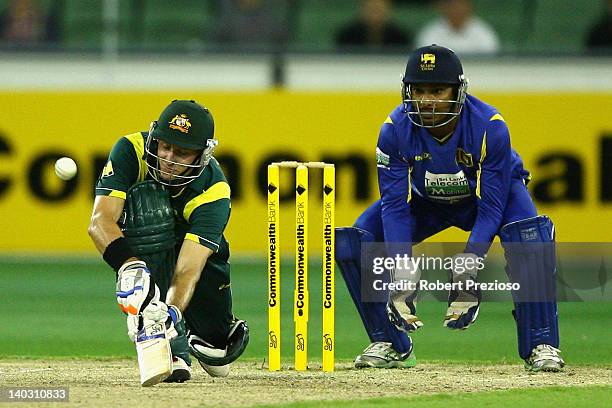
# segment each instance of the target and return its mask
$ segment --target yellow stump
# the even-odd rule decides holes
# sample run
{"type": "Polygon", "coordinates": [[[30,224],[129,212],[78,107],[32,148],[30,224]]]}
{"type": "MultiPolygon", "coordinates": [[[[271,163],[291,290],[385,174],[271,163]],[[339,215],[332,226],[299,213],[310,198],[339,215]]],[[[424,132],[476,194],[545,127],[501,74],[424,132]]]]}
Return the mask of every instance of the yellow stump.
{"type": "Polygon", "coordinates": [[[323,255],[322,300],[322,331],[323,335],[322,340],[323,371],[334,371],[335,326],[334,316],[335,310],[335,284],[334,273],[335,251],[335,171],[334,165],[327,165],[324,167],[323,186],[323,255]]]}
{"type": "Polygon", "coordinates": [[[267,248],[268,254],[268,320],[269,324],[268,343],[268,349],[269,371],[275,371],[280,370],[281,366],[280,361],[281,333],[280,312],[280,260],[279,235],[280,227],[279,223],[280,209],[279,195],[280,187],[279,166],[275,165],[268,165],[268,244],[267,248]]]}
{"type": "Polygon", "coordinates": [[[296,257],[295,280],[294,303],[295,341],[295,370],[307,370],[308,314],[308,310],[309,306],[308,301],[308,168],[301,164],[297,167],[296,174],[296,207],[295,211],[296,219],[296,229],[295,233],[296,243],[296,257]]]}

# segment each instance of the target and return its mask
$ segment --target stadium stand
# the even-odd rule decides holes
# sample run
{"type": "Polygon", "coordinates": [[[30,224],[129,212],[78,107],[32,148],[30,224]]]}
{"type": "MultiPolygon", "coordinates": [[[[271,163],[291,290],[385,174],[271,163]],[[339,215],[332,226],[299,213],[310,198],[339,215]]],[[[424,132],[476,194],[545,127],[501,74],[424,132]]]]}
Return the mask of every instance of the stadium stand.
{"type": "MultiPolygon", "coordinates": [[[[490,23],[500,36],[504,52],[517,53],[573,53],[582,51],[586,32],[589,26],[603,11],[602,0],[573,1],[569,0],[539,0],[519,2],[501,2],[490,0],[473,0],[477,14],[490,23]]],[[[122,50],[168,51],[201,50],[212,44],[211,35],[214,29],[216,0],[184,0],[173,2],[162,0],[120,0],[118,25],[120,46],[122,50]]],[[[299,8],[299,17],[293,30],[291,50],[333,51],[335,30],[356,16],[356,0],[305,0],[292,2],[299,8]]],[[[48,10],[52,5],[64,7],[60,21],[63,41],[65,48],[76,50],[101,50],[104,25],[103,0],[38,0],[44,10],[48,10]]],[[[394,21],[413,32],[438,15],[431,4],[403,3],[395,6],[394,21]]],[[[5,10],[9,0],[0,0],[0,10],[5,10]]]]}

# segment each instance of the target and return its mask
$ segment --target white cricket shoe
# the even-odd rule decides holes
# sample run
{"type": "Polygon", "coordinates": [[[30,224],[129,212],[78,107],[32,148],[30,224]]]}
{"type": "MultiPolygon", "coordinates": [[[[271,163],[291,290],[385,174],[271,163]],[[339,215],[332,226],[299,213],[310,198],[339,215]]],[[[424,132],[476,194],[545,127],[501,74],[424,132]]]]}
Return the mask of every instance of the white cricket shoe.
{"type": "MultiPolygon", "coordinates": [[[[189,335],[189,343],[197,352],[210,357],[222,358],[226,356],[226,349],[220,349],[216,348],[197,335],[189,335]]],[[[230,364],[218,366],[209,365],[199,360],[198,361],[199,363],[204,370],[212,377],[228,377],[230,369],[230,364]]]]}
{"type": "Polygon", "coordinates": [[[393,349],[391,343],[387,342],[374,342],[369,345],[362,353],[355,358],[355,368],[405,368],[414,367],[416,364],[416,358],[412,353],[412,348],[407,352],[402,354],[393,349]]]}
{"type": "Polygon", "coordinates": [[[172,373],[166,379],[162,380],[167,383],[182,383],[191,379],[191,370],[189,366],[182,358],[172,356],[172,373]]]}
{"type": "Polygon", "coordinates": [[[230,369],[230,364],[228,364],[221,366],[216,366],[208,365],[200,361],[199,362],[200,364],[204,370],[205,371],[212,377],[226,377],[229,375],[230,369]]]}
{"type": "Polygon", "coordinates": [[[525,368],[527,371],[536,372],[542,371],[549,372],[561,372],[565,364],[564,360],[559,356],[560,350],[547,344],[541,344],[534,348],[529,358],[525,360],[525,368]]]}

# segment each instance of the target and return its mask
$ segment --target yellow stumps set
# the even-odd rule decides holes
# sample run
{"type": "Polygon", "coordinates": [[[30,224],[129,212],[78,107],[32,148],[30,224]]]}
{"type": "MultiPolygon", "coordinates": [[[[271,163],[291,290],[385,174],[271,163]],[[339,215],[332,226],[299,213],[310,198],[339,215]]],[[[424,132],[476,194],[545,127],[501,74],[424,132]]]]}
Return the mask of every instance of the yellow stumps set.
{"type": "Polygon", "coordinates": [[[295,370],[306,370],[308,365],[308,323],[309,311],[308,274],[308,236],[309,232],[308,217],[309,192],[308,173],[310,168],[323,169],[323,220],[320,232],[323,246],[322,267],[322,341],[323,371],[334,371],[335,332],[334,328],[335,292],[334,272],[335,246],[334,230],[335,226],[335,165],[321,162],[305,162],[285,161],[269,164],[268,169],[268,310],[269,327],[268,340],[269,370],[276,371],[281,369],[280,347],[281,341],[280,280],[280,168],[296,169],[295,202],[295,282],[293,310],[295,331],[294,340],[295,370]]]}

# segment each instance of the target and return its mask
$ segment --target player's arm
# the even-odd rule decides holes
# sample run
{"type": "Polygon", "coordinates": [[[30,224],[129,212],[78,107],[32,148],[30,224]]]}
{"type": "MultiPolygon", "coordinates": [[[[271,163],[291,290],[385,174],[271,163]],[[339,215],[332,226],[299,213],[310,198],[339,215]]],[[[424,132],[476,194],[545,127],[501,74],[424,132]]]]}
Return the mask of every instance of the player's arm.
{"type": "Polygon", "coordinates": [[[189,231],[186,235],[180,250],[172,281],[166,299],[166,303],[176,305],[182,312],[186,309],[192,297],[197,283],[202,277],[203,270],[210,256],[220,250],[220,244],[223,239],[223,233],[228,221],[230,212],[230,192],[229,185],[224,181],[220,181],[186,204],[183,214],[184,219],[190,224],[189,231]]]}
{"type": "MultiPolygon", "coordinates": [[[[94,203],[93,210],[88,232],[98,251],[103,255],[109,244],[119,238],[124,237],[117,223],[123,211],[125,200],[119,197],[103,196],[96,196],[94,203]]],[[[134,257],[128,260],[135,260],[134,257]]]]}
{"type": "MultiPolygon", "coordinates": [[[[401,154],[400,149],[396,142],[394,126],[386,122],[381,129],[377,146],[377,168],[379,188],[381,197],[382,215],[385,242],[394,243],[404,243],[411,242],[412,236],[412,222],[410,214],[411,185],[409,164],[401,154]]],[[[409,244],[405,250],[410,256],[411,252],[409,244]]]]}
{"type": "MultiPolygon", "coordinates": [[[[379,187],[381,198],[382,217],[385,241],[387,245],[387,256],[395,258],[397,256],[412,256],[412,221],[410,213],[411,187],[410,163],[402,156],[400,145],[396,142],[395,132],[393,124],[386,122],[381,129],[377,146],[377,163],[379,187]]],[[[387,311],[389,319],[398,329],[409,332],[419,329],[423,324],[417,315],[414,300],[416,290],[389,291],[389,298],[387,304],[387,311]]],[[[417,270],[400,270],[396,267],[392,276],[395,281],[406,280],[415,282],[419,280],[420,274],[417,270]]]]}
{"type": "Polygon", "coordinates": [[[166,303],[174,305],[182,311],[186,309],[192,297],[195,287],[201,276],[204,267],[209,257],[213,254],[213,250],[200,244],[190,240],[185,240],[182,245],[178,258],[171,285],[168,291],[166,303]]]}
{"type": "MultiPolygon", "coordinates": [[[[488,250],[493,239],[499,229],[509,194],[511,179],[511,160],[512,154],[508,129],[500,114],[493,117],[500,118],[490,122],[482,142],[479,162],[478,166],[476,195],[478,201],[477,216],[464,253],[455,256],[456,260],[462,259],[462,265],[467,265],[467,259],[473,259],[472,265],[476,265],[476,257],[483,257],[488,250]]],[[[445,327],[455,330],[463,330],[469,328],[475,321],[478,315],[481,301],[481,290],[458,290],[449,292],[448,307],[444,322],[445,327]]],[[[477,280],[478,270],[475,266],[458,271],[453,270],[453,282],[465,287],[468,281],[477,280]]]]}
{"type": "Polygon", "coordinates": [[[108,160],[96,185],[96,196],[88,232],[98,251],[102,254],[105,261],[117,272],[125,262],[136,260],[123,235],[117,223],[123,211],[127,189],[138,180],[140,169],[139,160],[137,156],[135,144],[143,137],[139,134],[134,134],[120,139],[113,147],[108,160]]]}
{"type": "Polygon", "coordinates": [[[508,128],[502,119],[490,121],[481,149],[481,157],[479,163],[479,170],[476,193],[478,201],[478,211],[476,220],[468,241],[466,252],[482,256],[488,249],[500,227],[510,190],[511,178],[512,153],[508,128]]]}
{"type": "Polygon", "coordinates": [[[144,178],[137,151],[142,148],[143,138],[139,132],[122,138],[113,146],[107,162],[99,178],[95,189],[96,193],[90,224],[88,230],[89,234],[97,249],[102,255],[104,260],[115,270],[117,280],[116,291],[117,301],[121,309],[129,315],[138,315],[152,303],[159,300],[159,290],[150,278],[150,273],[145,262],[138,259],[120,229],[117,223],[122,214],[125,205],[126,193],[131,185],[144,178]]]}

